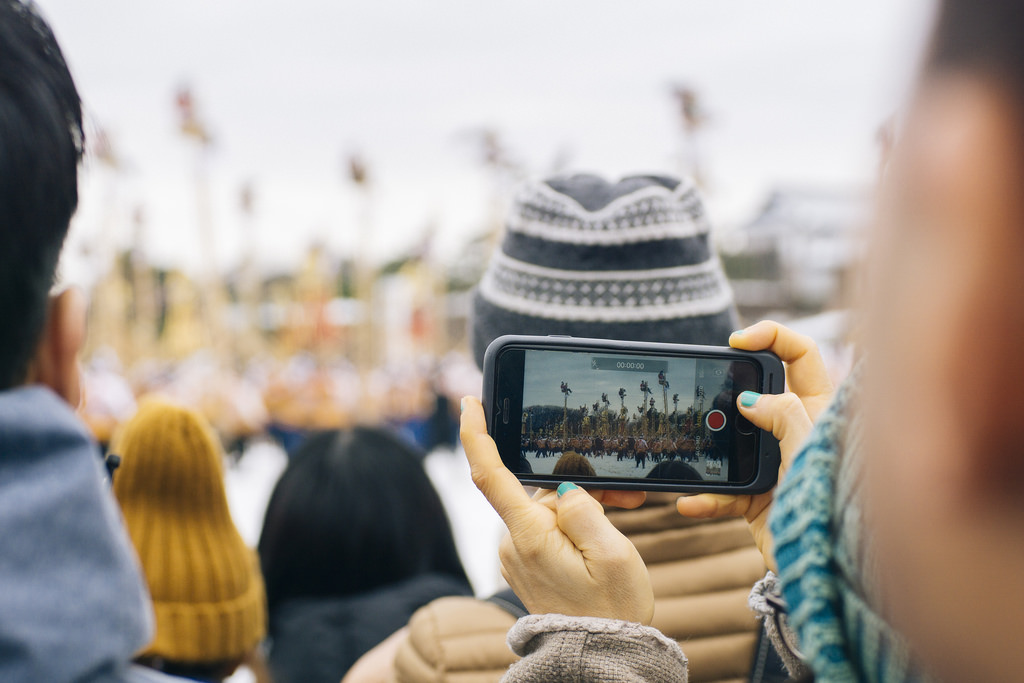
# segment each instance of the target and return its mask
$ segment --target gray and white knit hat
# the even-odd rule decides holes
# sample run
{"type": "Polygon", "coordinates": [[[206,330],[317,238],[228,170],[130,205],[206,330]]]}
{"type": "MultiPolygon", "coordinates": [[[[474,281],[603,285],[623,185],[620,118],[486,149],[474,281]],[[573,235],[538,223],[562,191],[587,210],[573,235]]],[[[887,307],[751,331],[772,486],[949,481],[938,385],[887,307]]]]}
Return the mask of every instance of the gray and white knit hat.
{"type": "Polygon", "coordinates": [[[710,229],[697,189],[691,182],[663,176],[631,176],[612,184],[594,175],[576,175],[528,183],[516,195],[506,226],[506,232],[474,294],[470,339],[478,366],[489,343],[502,334],[556,334],[635,341],[658,341],[724,345],[738,321],[731,291],[711,242],[710,229]]]}

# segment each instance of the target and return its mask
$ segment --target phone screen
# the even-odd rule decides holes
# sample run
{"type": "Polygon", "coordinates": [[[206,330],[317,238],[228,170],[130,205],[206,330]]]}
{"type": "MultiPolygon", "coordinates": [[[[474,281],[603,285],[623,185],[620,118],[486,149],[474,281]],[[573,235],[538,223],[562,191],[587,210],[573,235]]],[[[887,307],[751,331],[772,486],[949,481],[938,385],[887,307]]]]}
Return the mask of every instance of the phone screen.
{"type": "Polygon", "coordinates": [[[503,383],[519,382],[504,395],[520,399],[506,404],[507,414],[518,408],[518,458],[502,457],[517,475],[555,475],[575,480],[593,477],[618,480],[685,481],[730,484],[748,483],[754,476],[757,464],[759,430],[739,414],[734,402],[743,390],[760,390],[761,374],[758,364],[744,359],[533,349],[504,352],[503,383]]]}

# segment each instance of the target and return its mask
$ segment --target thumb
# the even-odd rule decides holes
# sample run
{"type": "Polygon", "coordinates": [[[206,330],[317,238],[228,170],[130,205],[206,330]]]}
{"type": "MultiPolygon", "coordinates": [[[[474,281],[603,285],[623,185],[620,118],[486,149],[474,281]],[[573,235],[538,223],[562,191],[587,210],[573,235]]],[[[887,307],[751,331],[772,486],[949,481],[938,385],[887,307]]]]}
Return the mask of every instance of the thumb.
{"type": "Polygon", "coordinates": [[[612,525],[605,515],[602,505],[586,491],[569,482],[563,482],[557,489],[558,497],[556,505],[557,523],[559,527],[569,540],[586,556],[593,550],[614,548],[620,541],[626,541],[625,537],[612,525]]]}
{"type": "Polygon", "coordinates": [[[741,414],[757,427],[770,432],[779,440],[784,466],[792,459],[796,449],[803,441],[812,429],[812,422],[803,404],[795,393],[771,394],[762,395],[754,392],[746,391],[738,396],[737,403],[741,414]]]}

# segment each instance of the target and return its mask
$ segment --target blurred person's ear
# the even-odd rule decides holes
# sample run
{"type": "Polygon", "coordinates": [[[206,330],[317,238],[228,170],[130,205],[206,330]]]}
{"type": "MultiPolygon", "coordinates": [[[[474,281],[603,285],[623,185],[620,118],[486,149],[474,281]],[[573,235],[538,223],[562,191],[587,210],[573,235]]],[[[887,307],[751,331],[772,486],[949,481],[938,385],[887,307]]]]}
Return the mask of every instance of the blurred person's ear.
{"type": "Polygon", "coordinates": [[[51,297],[46,322],[27,376],[27,384],[42,384],[49,387],[73,407],[77,408],[81,398],[80,370],[77,356],[85,341],[87,304],[84,294],[78,289],[70,288],[51,297]]]}

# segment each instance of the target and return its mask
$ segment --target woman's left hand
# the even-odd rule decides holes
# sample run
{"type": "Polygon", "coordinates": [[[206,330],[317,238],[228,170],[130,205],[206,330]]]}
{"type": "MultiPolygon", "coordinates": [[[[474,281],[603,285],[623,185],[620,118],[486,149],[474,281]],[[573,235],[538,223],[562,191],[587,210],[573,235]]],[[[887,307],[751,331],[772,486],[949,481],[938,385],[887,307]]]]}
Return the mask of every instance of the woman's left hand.
{"type": "Polygon", "coordinates": [[[531,613],[555,613],[616,619],[649,624],[654,610],[653,592],[646,566],[631,542],[605,516],[601,502],[626,507],[634,507],[643,501],[643,494],[636,492],[595,492],[591,494],[570,484],[563,484],[558,491],[542,490],[532,500],[517,479],[503,464],[493,440],[487,433],[482,406],[476,398],[466,397],[463,401],[461,436],[475,483],[504,521],[509,531],[500,548],[503,576],[531,613]]]}
{"type": "MultiPolygon", "coordinates": [[[[737,406],[741,414],[756,426],[772,433],[780,442],[781,459],[779,482],[812,428],[812,422],[831,400],[834,389],[816,344],[809,338],[772,321],[763,321],[731,336],[729,344],[735,348],[753,351],[766,349],[776,353],[786,364],[786,380],[790,392],[776,395],[745,392],[738,397],[737,406]]],[[[745,518],[767,567],[775,569],[773,542],[768,524],[774,491],[756,495],[702,494],[679,498],[677,508],[681,515],[699,518],[730,516],[741,516],[745,518]]]]}

